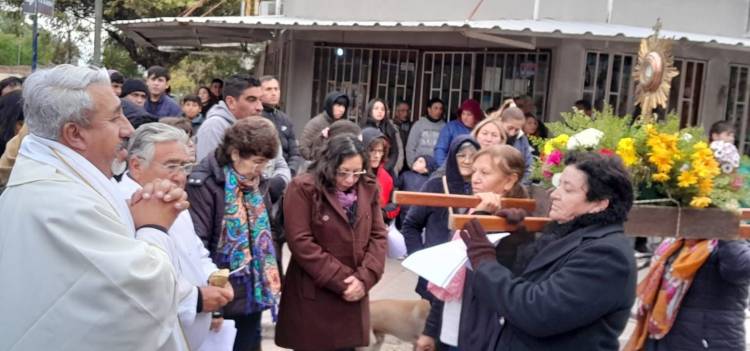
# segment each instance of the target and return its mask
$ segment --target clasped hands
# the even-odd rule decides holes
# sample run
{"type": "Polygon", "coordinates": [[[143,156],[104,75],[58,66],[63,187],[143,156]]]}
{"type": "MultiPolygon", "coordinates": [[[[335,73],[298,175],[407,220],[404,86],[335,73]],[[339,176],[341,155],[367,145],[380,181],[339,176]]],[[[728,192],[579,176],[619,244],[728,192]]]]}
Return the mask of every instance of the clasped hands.
{"type": "Polygon", "coordinates": [[[157,179],[145,185],[133,194],[128,204],[132,215],[136,229],[146,225],[156,225],[167,229],[171,227],[178,214],[189,207],[185,190],[168,180],[157,179]]]}

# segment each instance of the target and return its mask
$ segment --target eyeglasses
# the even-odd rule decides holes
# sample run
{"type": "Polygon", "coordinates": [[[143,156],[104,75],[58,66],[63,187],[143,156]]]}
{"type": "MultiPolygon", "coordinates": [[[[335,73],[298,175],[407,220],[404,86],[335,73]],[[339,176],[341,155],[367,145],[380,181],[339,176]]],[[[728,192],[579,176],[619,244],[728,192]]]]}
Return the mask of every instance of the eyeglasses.
{"type": "Polygon", "coordinates": [[[192,171],[195,165],[194,163],[189,163],[181,164],[171,163],[169,164],[160,164],[160,166],[167,170],[170,174],[174,174],[179,172],[183,172],[184,174],[189,175],[192,171]]]}
{"type": "Polygon", "coordinates": [[[382,155],[384,154],[384,150],[382,149],[374,149],[369,152],[372,154],[378,154],[382,155]]]}
{"type": "Polygon", "coordinates": [[[337,171],[336,176],[343,179],[348,179],[351,177],[355,179],[357,179],[368,172],[363,170],[361,171],[337,171]]]}

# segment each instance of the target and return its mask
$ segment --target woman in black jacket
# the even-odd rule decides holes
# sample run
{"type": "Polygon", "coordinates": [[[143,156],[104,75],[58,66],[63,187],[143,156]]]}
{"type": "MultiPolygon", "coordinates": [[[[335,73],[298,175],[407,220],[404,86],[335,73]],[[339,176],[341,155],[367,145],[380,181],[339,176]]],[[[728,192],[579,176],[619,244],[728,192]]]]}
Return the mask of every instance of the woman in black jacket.
{"type": "Polygon", "coordinates": [[[387,108],[384,101],[380,99],[373,99],[366,105],[366,119],[362,124],[362,128],[369,127],[378,128],[386,137],[390,145],[390,149],[385,168],[392,174],[396,175],[400,174],[401,169],[403,165],[404,153],[403,141],[401,140],[399,131],[393,123],[387,117],[387,108]]]}
{"type": "Polygon", "coordinates": [[[260,330],[261,315],[264,310],[271,309],[274,319],[280,291],[280,269],[277,261],[275,245],[272,234],[276,229],[269,217],[270,201],[267,181],[261,176],[266,163],[278,154],[279,143],[275,127],[269,120],[262,118],[250,118],[239,121],[226,131],[222,142],[215,152],[204,158],[189,176],[187,191],[191,205],[190,210],[196,233],[203,241],[216,266],[233,271],[229,280],[235,292],[235,299],[224,307],[223,318],[234,319],[237,330],[234,346],[235,351],[260,350],[261,341],[260,330]]]}
{"type": "Polygon", "coordinates": [[[640,305],[637,326],[624,350],[675,351],[709,350],[746,351],[745,326],[745,311],[748,305],[748,285],[750,281],[750,244],[745,240],[702,240],[668,239],[656,250],[649,273],[642,281],[639,290],[640,305]],[[677,268],[673,264],[676,260],[683,263],[677,268]],[[668,295],[665,291],[675,292],[668,295]],[[687,287],[686,291],[680,287],[687,287]]]}
{"type": "Polygon", "coordinates": [[[618,337],[626,326],[634,300],[637,274],[631,242],[624,236],[623,225],[633,201],[633,192],[629,177],[619,158],[587,153],[569,155],[558,188],[551,194],[552,204],[549,216],[553,221],[535,243],[519,274],[515,274],[498,262],[494,246],[487,240],[485,231],[477,220],[469,222],[461,233],[474,273],[473,287],[478,303],[495,312],[499,326],[489,338],[489,350],[619,350],[618,337]]]}

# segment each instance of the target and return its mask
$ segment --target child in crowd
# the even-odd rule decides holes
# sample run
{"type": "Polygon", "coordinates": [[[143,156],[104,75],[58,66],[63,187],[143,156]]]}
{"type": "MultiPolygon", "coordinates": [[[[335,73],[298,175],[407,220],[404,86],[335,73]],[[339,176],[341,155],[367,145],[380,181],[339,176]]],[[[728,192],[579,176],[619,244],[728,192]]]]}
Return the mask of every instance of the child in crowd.
{"type": "Polygon", "coordinates": [[[182,99],[182,103],[181,107],[182,111],[182,116],[190,120],[192,125],[193,133],[197,133],[198,129],[205,119],[205,118],[201,112],[202,107],[200,98],[197,95],[191,94],[186,96],[182,99]]]}
{"type": "MultiPolygon", "coordinates": [[[[434,159],[431,155],[421,155],[414,160],[411,170],[406,170],[402,172],[397,181],[396,186],[397,190],[419,192],[432,173],[437,169],[437,165],[434,159]]],[[[409,206],[403,205],[402,206],[400,213],[396,220],[396,225],[397,229],[401,230],[401,224],[405,218],[408,211],[409,206]]]]}

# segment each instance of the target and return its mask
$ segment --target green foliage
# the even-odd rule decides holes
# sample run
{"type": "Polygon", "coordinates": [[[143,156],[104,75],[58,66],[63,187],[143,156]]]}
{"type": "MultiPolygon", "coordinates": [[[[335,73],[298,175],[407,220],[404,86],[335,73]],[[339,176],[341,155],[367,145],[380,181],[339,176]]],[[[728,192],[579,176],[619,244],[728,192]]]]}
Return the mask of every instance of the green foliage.
{"type": "Polygon", "coordinates": [[[141,77],[143,69],[135,62],[130,58],[128,52],[110,39],[106,40],[105,41],[102,52],[103,54],[102,65],[109,69],[115,69],[122,73],[126,77],[130,78],[141,77]]]}
{"type": "MultiPolygon", "coordinates": [[[[20,12],[0,12],[0,65],[30,65],[32,61],[32,26],[25,22],[20,12]]],[[[38,41],[38,62],[40,66],[70,62],[76,62],[80,56],[80,50],[68,37],[59,37],[40,27],[38,41]]]]}

